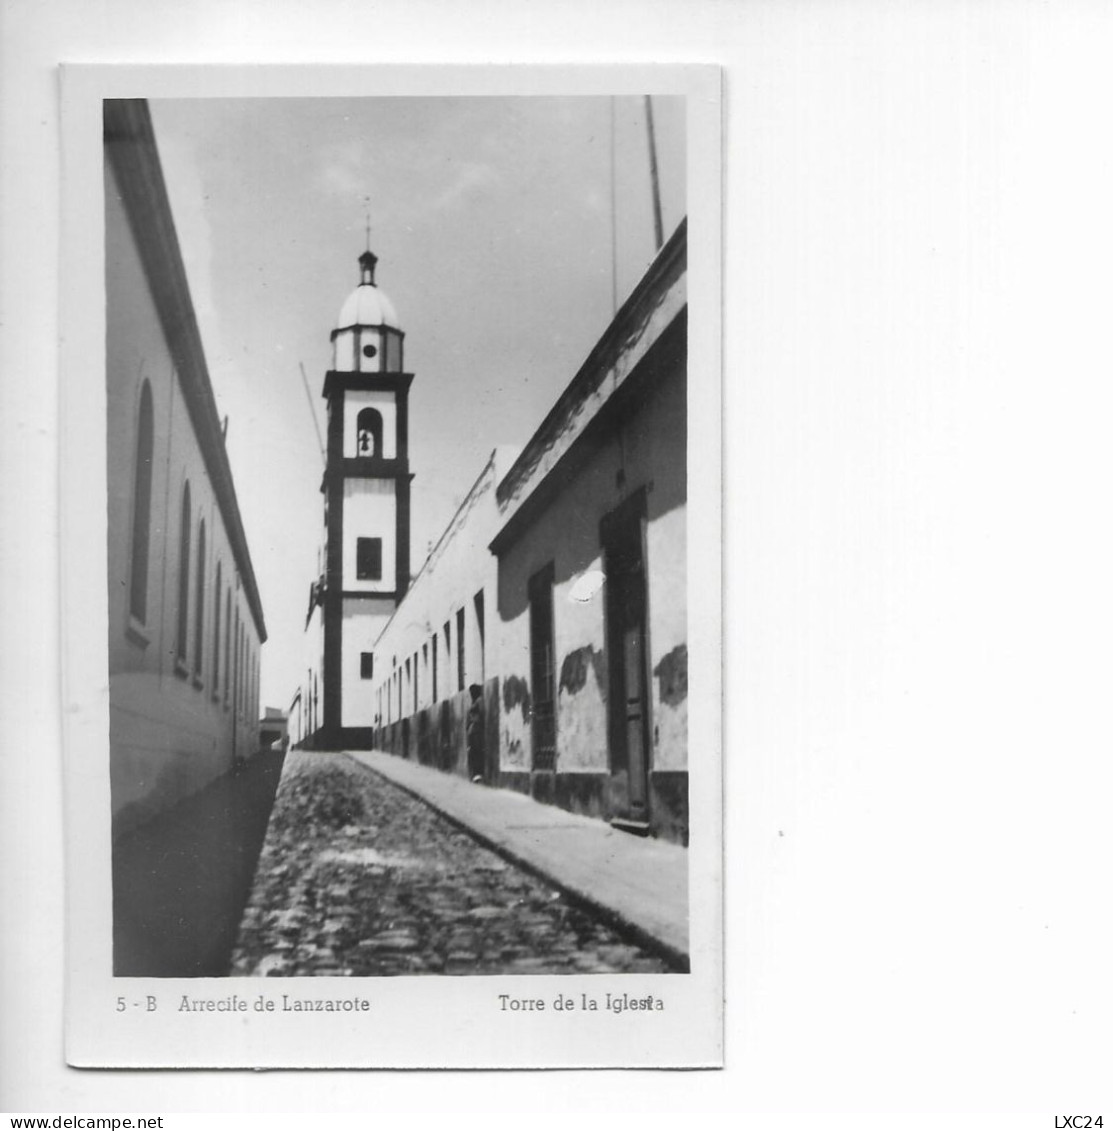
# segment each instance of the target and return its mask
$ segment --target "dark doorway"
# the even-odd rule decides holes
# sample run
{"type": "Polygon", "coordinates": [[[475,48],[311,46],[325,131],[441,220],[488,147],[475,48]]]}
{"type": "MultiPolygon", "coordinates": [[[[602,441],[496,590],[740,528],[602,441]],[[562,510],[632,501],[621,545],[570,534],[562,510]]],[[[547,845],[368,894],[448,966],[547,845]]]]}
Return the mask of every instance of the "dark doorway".
{"type": "Polygon", "coordinates": [[[640,491],[600,523],[606,578],[607,651],[609,659],[609,734],[612,793],[617,818],[648,825],[649,803],[648,795],[650,712],[648,691],[647,594],[644,547],[645,495],[640,491]]]}
{"type": "Polygon", "coordinates": [[[554,771],[556,758],[554,633],[553,624],[553,589],[554,571],[551,563],[529,579],[533,770],[554,771]]]}

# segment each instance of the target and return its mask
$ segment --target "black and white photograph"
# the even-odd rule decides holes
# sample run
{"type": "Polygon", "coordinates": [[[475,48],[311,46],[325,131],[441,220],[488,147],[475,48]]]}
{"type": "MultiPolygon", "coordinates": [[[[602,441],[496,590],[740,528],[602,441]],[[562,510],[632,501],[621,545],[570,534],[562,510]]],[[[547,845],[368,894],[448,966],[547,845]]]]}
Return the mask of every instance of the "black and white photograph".
{"type": "Polygon", "coordinates": [[[1111,747],[1113,250],[1113,8],[1094,0],[898,3],[687,0],[313,0],[0,0],[0,910],[0,1125],[299,1131],[335,1125],[741,1127],[895,1131],[1097,1131],[1109,1124],[1113,1053],[1111,747]]]}
{"type": "MultiPolygon", "coordinates": [[[[715,817],[690,802],[690,771],[710,798],[719,794],[717,749],[689,762],[690,386],[711,405],[719,374],[689,362],[689,98],[682,83],[647,93],[581,91],[551,92],[254,97],[103,97],[106,559],[112,978],[192,981],[154,1006],[186,1013],[237,1008],[239,979],[263,979],[279,1012],[369,1010],[355,979],[557,978],[552,1009],[665,1013],[693,974],[690,840],[715,851],[715,817]],[[343,992],[304,989],[301,979],[350,979],[343,992]]],[[[515,984],[490,997],[501,1014],[544,1009],[546,999],[515,984]]],[[[703,636],[702,702],[717,699],[716,640],[703,636]]],[[[703,944],[701,976],[716,980],[717,946],[703,944]]],[[[696,449],[713,456],[718,437],[697,435],[696,449]]],[[[714,487],[700,507],[718,509],[714,487]]]]}

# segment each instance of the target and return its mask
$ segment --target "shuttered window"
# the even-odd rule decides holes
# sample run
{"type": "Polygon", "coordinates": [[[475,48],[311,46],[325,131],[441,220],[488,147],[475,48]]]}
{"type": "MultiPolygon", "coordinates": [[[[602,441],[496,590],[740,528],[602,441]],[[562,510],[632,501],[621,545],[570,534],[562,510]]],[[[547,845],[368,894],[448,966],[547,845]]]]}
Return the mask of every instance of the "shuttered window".
{"type": "Polygon", "coordinates": [[[356,568],[357,579],[364,580],[382,580],[382,538],[357,538],[356,568]]]}

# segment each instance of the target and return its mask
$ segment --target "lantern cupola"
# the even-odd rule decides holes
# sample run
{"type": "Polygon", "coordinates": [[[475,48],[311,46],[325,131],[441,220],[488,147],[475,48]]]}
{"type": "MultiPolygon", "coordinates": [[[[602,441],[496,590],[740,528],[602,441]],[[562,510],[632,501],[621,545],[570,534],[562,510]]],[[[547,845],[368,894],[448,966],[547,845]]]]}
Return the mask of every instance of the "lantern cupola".
{"type": "Polygon", "coordinates": [[[403,334],[396,311],[389,297],[374,281],[378,258],[369,249],[359,256],[360,282],[344,302],[332,334],[333,350],[333,369],[338,372],[383,373],[399,373],[403,367],[403,334]]]}

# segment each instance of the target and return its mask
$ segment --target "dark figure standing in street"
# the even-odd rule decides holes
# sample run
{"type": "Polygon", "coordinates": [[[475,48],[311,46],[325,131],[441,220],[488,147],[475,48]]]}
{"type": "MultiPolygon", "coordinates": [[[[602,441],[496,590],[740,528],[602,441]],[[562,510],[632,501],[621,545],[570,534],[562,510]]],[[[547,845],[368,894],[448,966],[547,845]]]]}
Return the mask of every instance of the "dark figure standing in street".
{"type": "Polygon", "coordinates": [[[466,719],[466,738],[468,775],[471,781],[481,783],[484,779],[485,747],[484,734],[484,715],[482,689],[480,684],[470,684],[469,689],[471,700],[466,719]]]}

